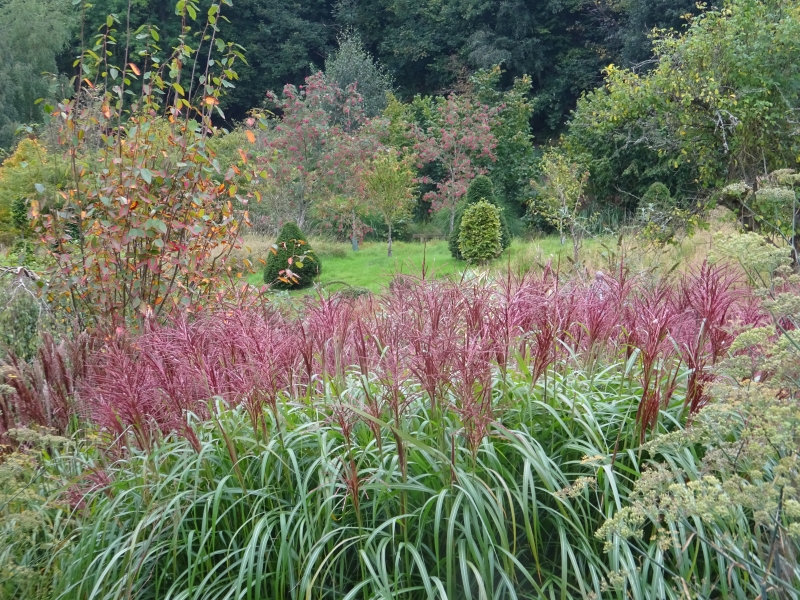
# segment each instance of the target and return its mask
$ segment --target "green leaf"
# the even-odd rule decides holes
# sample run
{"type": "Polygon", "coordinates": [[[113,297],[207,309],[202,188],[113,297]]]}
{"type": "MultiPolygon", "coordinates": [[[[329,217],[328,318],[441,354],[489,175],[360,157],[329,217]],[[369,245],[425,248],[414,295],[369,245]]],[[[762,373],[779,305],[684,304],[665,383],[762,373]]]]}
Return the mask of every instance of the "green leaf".
{"type": "Polygon", "coordinates": [[[167,228],[166,223],[162,220],[155,218],[151,218],[146,221],[144,226],[148,229],[154,229],[158,231],[163,234],[167,234],[167,228]]]}

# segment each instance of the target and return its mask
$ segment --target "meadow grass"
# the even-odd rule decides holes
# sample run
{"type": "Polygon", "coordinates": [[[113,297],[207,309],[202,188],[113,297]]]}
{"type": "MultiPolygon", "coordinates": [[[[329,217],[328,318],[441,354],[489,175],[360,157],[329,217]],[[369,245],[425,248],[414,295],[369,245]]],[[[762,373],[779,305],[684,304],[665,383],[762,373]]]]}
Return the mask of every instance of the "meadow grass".
{"type": "MultiPolygon", "coordinates": [[[[463,261],[453,259],[445,240],[434,240],[424,244],[416,242],[394,242],[393,247],[393,256],[388,258],[386,244],[381,242],[366,242],[361,244],[358,252],[353,252],[349,243],[333,242],[323,238],[317,239],[311,238],[310,243],[323,263],[323,271],[318,281],[321,287],[333,290],[346,286],[366,288],[375,293],[385,290],[394,277],[400,274],[420,274],[423,266],[440,277],[461,278],[467,270],[476,270],[463,261]]],[[[537,270],[550,261],[556,264],[570,265],[572,247],[570,243],[561,244],[558,236],[548,236],[532,240],[515,240],[509,249],[488,267],[478,270],[505,271],[509,268],[515,273],[537,270]]],[[[270,241],[256,236],[246,236],[244,245],[251,250],[254,257],[266,259],[270,241]]],[[[587,241],[584,248],[587,257],[596,263],[603,243],[613,243],[613,238],[596,238],[587,241]]],[[[252,285],[263,286],[263,268],[247,276],[247,281],[252,285]]],[[[303,290],[294,293],[303,295],[311,292],[303,290]]]]}
{"type": "MultiPolygon", "coordinates": [[[[394,242],[392,258],[387,257],[387,248],[384,242],[364,242],[358,252],[353,252],[349,243],[335,241],[324,237],[311,237],[310,243],[323,262],[323,271],[317,283],[324,289],[335,291],[347,286],[365,288],[376,294],[384,291],[397,274],[421,274],[423,264],[438,277],[462,278],[466,272],[484,272],[521,275],[530,271],[540,271],[549,263],[557,270],[564,272],[574,270],[572,243],[568,238],[563,245],[557,235],[529,238],[515,238],[509,248],[497,259],[485,267],[476,268],[451,257],[446,240],[433,240],[424,244],[416,242],[394,242]]],[[[715,233],[732,233],[736,228],[727,212],[717,211],[711,215],[709,229],[679,239],[677,244],[664,247],[655,247],[633,235],[601,235],[588,238],[583,242],[578,266],[581,271],[591,274],[608,269],[609,264],[622,260],[634,271],[664,273],[674,270],[685,272],[697,267],[716,252],[715,233]]],[[[246,278],[249,284],[259,287],[264,286],[262,262],[266,260],[272,240],[264,236],[249,234],[244,237],[244,255],[249,257],[257,270],[246,278]]],[[[306,289],[289,293],[302,296],[315,293],[306,289]]]]}

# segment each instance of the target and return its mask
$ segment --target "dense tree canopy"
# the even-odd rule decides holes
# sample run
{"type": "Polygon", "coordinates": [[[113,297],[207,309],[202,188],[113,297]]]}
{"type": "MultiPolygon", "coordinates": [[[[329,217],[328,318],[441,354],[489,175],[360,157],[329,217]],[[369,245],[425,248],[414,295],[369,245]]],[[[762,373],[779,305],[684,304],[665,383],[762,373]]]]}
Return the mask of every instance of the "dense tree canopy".
{"type": "Polygon", "coordinates": [[[41,106],[35,102],[40,98],[63,95],[66,82],[57,76],[57,57],[69,42],[75,19],[69,8],[70,0],[0,0],[0,76],[0,149],[10,147],[16,130],[20,125],[39,121],[42,116],[41,106]]]}
{"type": "MultiPolygon", "coordinates": [[[[515,79],[528,74],[535,101],[533,126],[537,132],[549,135],[560,127],[581,93],[600,83],[602,69],[610,63],[629,66],[650,57],[649,31],[654,27],[681,27],[683,13],[697,10],[692,0],[636,0],[588,2],[581,0],[503,0],[426,0],[412,3],[405,0],[236,0],[220,24],[222,38],[240,43],[246,50],[248,65],[241,65],[237,85],[221,104],[229,120],[242,119],[251,108],[259,105],[266,90],[301,84],[307,76],[324,67],[342,40],[355,33],[395,83],[399,97],[408,101],[414,94],[446,93],[463,89],[470,73],[502,63],[505,73],[501,84],[509,88],[515,79]]],[[[40,73],[47,71],[75,75],[73,61],[80,47],[87,45],[112,13],[118,16],[120,33],[151,23],[159,28],[163,56],[176,46],[181,24],[171,0],[109,0],[94,3],[59,0],[2,0],[3,12],[0,21],[3,81],[24,82],[35,89],[0,91],[2,98],[16,96],[14,111],[3,111],[2,119],[40,119],[39,113],[18,113],[29,98],[48,96],[49,89],[42,89],[40,73]],[[12,31],[25,33],[21,38],[12,31]]],[[[123,34],[109,49],[120,63],[125,56],[123,34]]],[[[131,35],[132,49],[137,52],[139,41],[131,35]]],[[[196,3],[201,11],[208,8],[207,0],[196,3]]]]}

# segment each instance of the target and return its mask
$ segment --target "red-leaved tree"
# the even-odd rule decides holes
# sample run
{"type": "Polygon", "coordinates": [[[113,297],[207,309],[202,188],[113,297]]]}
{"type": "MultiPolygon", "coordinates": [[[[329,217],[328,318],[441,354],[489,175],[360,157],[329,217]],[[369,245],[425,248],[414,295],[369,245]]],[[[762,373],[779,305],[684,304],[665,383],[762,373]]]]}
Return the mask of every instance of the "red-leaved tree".
{"type": "Polygon", "coordinates": [[[438,115],[437,122],[423,131],[418,128],[415,132],[416,142],[415,149],[422,163],[439,163],[445,174],[443,179],[435,182],[429,175],[419,179],[420,183],[435,184],[435,189],[423,196],[432,202],[433,210],[447,209],[450,214],[450,233],[454,227],[456,207],[460,198],[466,194],[470,182],[475,176],[486,173],[486,169],[478,164],[479,159],[495,161],[496,138],[490,129],[498,111],[477,103],[467,96],[451,95],[437,107],[438,115]]]}
{"type": "MultiPolygon", "coordinates": [[[[374,151],[377,141],[366,122],[363,112],[363,98],[358,94],[355,84],[344,90],[326,80],[321,72],[307,78],[304,85],[297,87],[290,85],[285,86],[281,98],[269,91],[268,100],[276,109],[277,116],[264,122],[267,127],[262,146],[267,151],[261,160],[266,164],[272,183],[288,201],[288,214],[284,215],[285,220],[294,220],[301,229],[307,226],[313,209],[326,205],[329,213],[340,213],[329,209],[337,206],[338,201],[358,198],[358,171],[374,151]]],[[[354,209],[344,211],[349,219],[354,213],[354,209]]]]}

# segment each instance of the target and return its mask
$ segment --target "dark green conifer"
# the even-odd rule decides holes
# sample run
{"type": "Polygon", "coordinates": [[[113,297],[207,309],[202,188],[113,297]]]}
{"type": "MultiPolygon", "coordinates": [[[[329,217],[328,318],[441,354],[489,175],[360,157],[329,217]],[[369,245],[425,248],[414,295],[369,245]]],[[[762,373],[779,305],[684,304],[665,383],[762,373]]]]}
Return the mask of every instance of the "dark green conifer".
{"type": "Polygon", "coordinates": [[[459,239],[462,219],[465,211],[468,207],[477,204],[480,200],[485,200],[499,209],[501,228],[501,239],[502,251],[509,247],[511,243],[511,236],[506,214],[495,195],[492,179],[485,175],[479,175],[473,179],[468,189],[465,200],[459,205],[456,212],[453,230],[448,240],[448,246],[452,256],[458,260],[464,260],[460,250],[459,239]]]}
{"type": "Polygon", "coordinates": [[[264,274],[264,281],[276,289],[297,289],[309,287],[321,271],[321,263],[298,226],[291,222],[284,225],[268,258],[264,274]]]}

